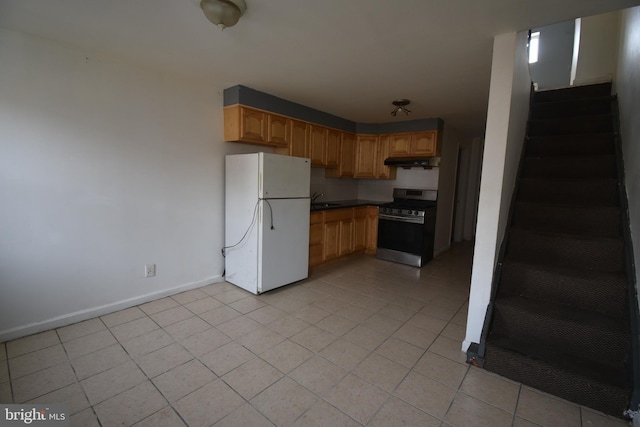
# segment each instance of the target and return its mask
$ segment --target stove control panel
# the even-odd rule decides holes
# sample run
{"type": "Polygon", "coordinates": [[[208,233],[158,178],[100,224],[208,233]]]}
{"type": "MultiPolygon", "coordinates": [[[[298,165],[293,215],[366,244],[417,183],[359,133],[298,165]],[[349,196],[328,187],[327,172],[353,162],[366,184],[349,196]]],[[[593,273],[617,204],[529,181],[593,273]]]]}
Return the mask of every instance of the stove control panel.
{"type": "Polygon", "coordinates": [[[389,215],[408,216],[425,217],[425,210],[416,210],[399,208],[381,207],[380,209],[380,213],[389,215]]]}

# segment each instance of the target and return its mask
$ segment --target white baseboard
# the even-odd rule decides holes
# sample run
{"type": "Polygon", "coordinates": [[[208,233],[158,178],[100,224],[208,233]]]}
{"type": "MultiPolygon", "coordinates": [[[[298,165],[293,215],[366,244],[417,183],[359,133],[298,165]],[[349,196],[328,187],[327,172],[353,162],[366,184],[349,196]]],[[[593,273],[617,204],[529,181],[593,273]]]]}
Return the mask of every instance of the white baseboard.
{"type": "Polygon", "coordinates": [[[216,276],[203,280],[184,284],[171,288],[103,305],[82,310],[52,318],[47,320],[0,331],[0,342],[4,342],[10,340],[64,326],[107,314],[168,296],[220,282],[224,280],[224,276],[216,276]]]}

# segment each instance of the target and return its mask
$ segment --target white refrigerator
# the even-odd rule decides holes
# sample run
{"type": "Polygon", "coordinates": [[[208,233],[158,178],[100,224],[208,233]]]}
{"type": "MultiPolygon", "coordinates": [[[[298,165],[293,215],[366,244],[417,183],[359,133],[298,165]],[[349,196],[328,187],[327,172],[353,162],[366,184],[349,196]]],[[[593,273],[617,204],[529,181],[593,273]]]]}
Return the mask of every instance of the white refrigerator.
{"type": "Polygon", "coordinates": [[[310,159],[263,153],[226,155],[225,184],[225,246],[223,250],[225,257],[225,280],[256,295],[278,287],[304,279],[308,276],[309,229],[310,207],[310,159]]]}

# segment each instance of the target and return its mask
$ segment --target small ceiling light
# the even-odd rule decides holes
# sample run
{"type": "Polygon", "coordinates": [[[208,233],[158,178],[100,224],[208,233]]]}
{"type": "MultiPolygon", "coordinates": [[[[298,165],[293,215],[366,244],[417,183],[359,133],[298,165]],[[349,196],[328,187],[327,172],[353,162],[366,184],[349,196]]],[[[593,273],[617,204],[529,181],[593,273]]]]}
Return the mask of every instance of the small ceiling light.
{"type": "Polygon", "coordinates": [[[227,27],[230,27],[235,25],[246,10],[246,4],[244,0],[200,0],[200,6],[208,20],[218,26],[223,30],[227,27]]]}
{"type": "Polygon", "coordinates": [[[406,108],[406,106],[411,102],[407,99],[398,99],[392,102],[392,104],[396,107],[391,113],[391,115],[395,117],[399,111],[404,112],[408,116],[411,111],[406,108]]]}

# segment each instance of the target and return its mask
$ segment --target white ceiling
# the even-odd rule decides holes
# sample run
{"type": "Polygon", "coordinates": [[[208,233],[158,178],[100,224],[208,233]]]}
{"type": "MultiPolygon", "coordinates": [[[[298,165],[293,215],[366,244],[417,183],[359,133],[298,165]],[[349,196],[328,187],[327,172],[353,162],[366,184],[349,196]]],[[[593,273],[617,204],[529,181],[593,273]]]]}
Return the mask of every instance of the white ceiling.
{"type": "Polygon", "coordinates": [[[240,84],[358,122],[374,122],[439,117],[469,136],[483,135],[487,106],[493,36],[503,33],[522,30],[637,5],[640,0],[261,0],[247,0],[248,10],[237,25],[222,32],[204,17],[196,0],[0,0],[0,26],[72,44],[89,52],[107,53],[172,73],[184,74],[192,78],[206,78],[216,90],[240,84]],[[410,98],[411,117],[390,117],[391,101],[398,98],[410,98]]]}

